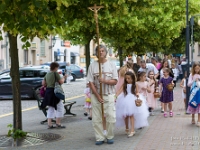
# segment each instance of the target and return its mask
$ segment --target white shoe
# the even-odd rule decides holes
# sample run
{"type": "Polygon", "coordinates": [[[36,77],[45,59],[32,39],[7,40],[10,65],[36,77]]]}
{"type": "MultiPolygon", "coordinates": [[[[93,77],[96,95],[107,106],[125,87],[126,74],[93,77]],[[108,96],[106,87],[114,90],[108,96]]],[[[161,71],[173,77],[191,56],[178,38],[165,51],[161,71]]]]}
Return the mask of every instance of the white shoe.
{"type": "Polygon", "coordinates": [[[150,116],[153,116],[156,115],[152,112],[150,112],[150,116]]]}
{"type": "Polygon", "coordinates": [[[134,132],[129,132],[131,133],[127,136],[130,137],[131,137],[135,135],[135,130],[134,132]]]}

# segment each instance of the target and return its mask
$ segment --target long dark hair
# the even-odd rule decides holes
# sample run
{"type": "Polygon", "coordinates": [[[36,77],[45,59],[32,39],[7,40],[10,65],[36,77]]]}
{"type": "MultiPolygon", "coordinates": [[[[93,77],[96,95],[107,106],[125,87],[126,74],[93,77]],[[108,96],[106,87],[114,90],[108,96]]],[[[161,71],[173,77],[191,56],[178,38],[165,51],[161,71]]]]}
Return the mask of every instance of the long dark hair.
{"type": "MultiPolygon", "coordinates": [[[[135,90],[136,92],[136,77],[134,73],[129,71],[127,72],[126,72],[125,76],[128,75],[131,77],[132,81],[131,85],[132,84],[131,92],[132,94],[136,94],[135,90]]],[[[126,78],[124,78],[123,91],[126,96],[127,94],[127,84],[128,84],[126,80],[126,78]]]]}

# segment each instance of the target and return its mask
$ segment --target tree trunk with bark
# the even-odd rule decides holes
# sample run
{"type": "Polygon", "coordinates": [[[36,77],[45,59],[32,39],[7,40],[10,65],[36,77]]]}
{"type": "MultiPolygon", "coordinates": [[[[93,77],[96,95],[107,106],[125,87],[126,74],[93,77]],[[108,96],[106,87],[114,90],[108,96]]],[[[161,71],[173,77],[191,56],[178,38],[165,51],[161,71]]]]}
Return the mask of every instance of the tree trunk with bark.
{"type": "Polygon", "coordinates": [[[21,129],[22,131],[22,118],[21,105],[21,101],[20,84],[19,67],[18,51],[17,44],[17,36],[18,35],[14,36],[8,33],[10,48],[11,65],[10,74],[12,80],[12,84],[13,102],[13,128],[16,129],[21,129]]]}
{"type": "Polygon", "coordinates": [[[88,74],[88,70],[90,63],[90,42],[89,40],[85,46],[85,50],[86,62],[86,71],[88,74]]]}
{"type": "Polygon", "coordinates": [[[119,47],[118,52],[120,64],[120,68],[121,67],[123,66],[123,62],[122,49],[123,48],[119,47]]]}

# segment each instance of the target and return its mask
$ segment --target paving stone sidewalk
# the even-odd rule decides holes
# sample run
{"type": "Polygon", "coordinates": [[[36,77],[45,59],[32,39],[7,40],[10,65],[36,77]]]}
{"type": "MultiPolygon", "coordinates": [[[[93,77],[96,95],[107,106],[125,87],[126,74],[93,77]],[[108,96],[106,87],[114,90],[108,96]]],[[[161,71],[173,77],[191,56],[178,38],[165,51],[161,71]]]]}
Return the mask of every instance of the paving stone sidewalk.
{"type": "MultiPolygon", "coordinates": [[[[160,111],[159,107],[155,112],[155,116],[149,116],[149,122],[150,126],[140,130],[137,130],[135,136],[131,138],[127,138],[125,134],[124,128],[119,128],[115,129],[115,142],[113,145],[109,145],[106,143],[100,146],[95,146],[95,140],[92,126],[91,121],[86,118],[83,114],[84,112],[83,108],[84,100],[83,98],[76,99],[78,103],[72,110],[73,112],[77,113],[77,117],[65,117],[63,120],[63,124],[66,125],[66,129],[54,130],[48,130],[46,125],[40,125],[38,121],[44,119],[41,114],[43,113],[37,109],[29,111],[23,112],[23,117],[26,121],[23,122],[24,130],[31,132],[46,133],[50,132],[59,134],[63,136],[62,139],[57,141],[35,146],[27,147],[10,148],[8,149],[27,150],[79,150],[139,150],[199,150],[200,148],[199,144],[200,138],[199,128],[191,124],[191,115],[186,115],[185,113],[183,100],[181,96],[181,88],[177,87],[174,91],[175,99],[173,103],[174,117],[170,118],[164,118],[160,111]]],[[[12,116],[9,116],[5,118],[0,118],[0,122],[4,121],[5,125],[8,121],[12,120],[12,116]]],[[[2,130],[6,130],[3,127],[2,130]]]]}

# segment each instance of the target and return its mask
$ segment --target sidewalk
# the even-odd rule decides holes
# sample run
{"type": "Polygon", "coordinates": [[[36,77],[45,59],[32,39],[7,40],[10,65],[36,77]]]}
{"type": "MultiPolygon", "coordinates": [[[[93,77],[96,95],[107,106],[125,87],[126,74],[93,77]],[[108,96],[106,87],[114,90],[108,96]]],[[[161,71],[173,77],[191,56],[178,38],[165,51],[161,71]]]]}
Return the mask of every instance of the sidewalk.
{"type": "MultiPolygon", "coordinates": [[[[181,96],[181,89],[178,84],[174,91],[175,99],[173,103],[174,117],[172,118],[164,118],[160,112],[160,108],[155,111],[155,116],[149,116],[149,127],[136,131],[136,135],[132,138],[128,138],[125,134],[124,128],[116,129],[115,132],[115,142],[113,145],[109,145],[106,143],[100,146],[95,146],[95,140],[91,121],[84,117],[83,112],[84,114],[83,106],[84,102],[83,98],[76,99],[77,105],[73,107],[72,112],[74,112],[78,115],[75,117],[65,117],[63,120],[63,124],[66,125],[66,129],[56,129],[50,130],[46,129],[48,125],[43,125],[39,124],[39,121],[44,119],[42,112],[36,109],[29,111],[23,112],[23,124],[24,130],[29,132],[48,133],[48,132],[62,135],[64,137],[62,139],[54,142],[47,143],[40,145],[30,147],[26,147],[10,148],[8,149],[27,150],[67,150],[105,150],[103,149],[112,150],[200,150],[200,137],[199,128],[191,124],[191,115],[185,115],[184,104],[183,100],[181,96]],[[30,116],[34,116],[34,118],[30,118],[30,116]]],[[[9,122],[7,121],[12,121],[12,115],[4,118],[0,118],[1,126],[1,131],[6,131],[1,133],[6,133],[7,129],[3,127],[9,122]]]]}

